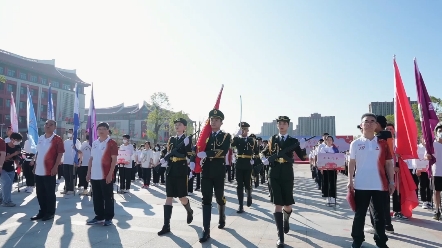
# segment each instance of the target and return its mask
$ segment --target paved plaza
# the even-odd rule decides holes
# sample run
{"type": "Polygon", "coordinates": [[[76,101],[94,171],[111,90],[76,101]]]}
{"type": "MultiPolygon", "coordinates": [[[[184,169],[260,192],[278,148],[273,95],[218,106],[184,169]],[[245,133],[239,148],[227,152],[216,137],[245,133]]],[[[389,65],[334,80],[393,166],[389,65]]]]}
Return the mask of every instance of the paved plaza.
{"type": "MultiPolygon", "coordinates": [[[[245,207],[245,214],[236,214],[237,204],[235,184],[226,182],[225,193],[227,200],[225,229],[217,229],[218,216],[215,201],[212,209],[211,240],[203,245],[197,241],[202,230],[201,192],[191,195],[191,205],[194,210],[194,219],[191,225],[186,225],[186,212],[179,202],[174,202],[171,224],[172,233],[161,237],[157,236],[157,232],[162,228],[165,186],[152,187],[148,190],[142,188],[139,181],[133,183],[131,192],[123,195],[116,194],[114,225],[109,227],[84,225],[87,220],[94,216],[92,203],[90,197],[72,196],[67,200],[57,192],[57,212],[54,220],[46,222],[34,222],[29,219],[39,211],[35,193],[29,194],[22,191],[13,193],[12,198],[18,206],[13,208],[0,207],[0,247],[22,247],[26,248],[41,247],[101,247],[105,248],[124,247],[264,247],[274,247],[277,238],[275,225],[273,219],[273,208],[268,197],[267,186],[262,185],[253,191],[254,198],[252,208],[245,207]]],[[[338,174],[338,201],[340,205],[335,208],[326,206],[311,177],[308,165],[299,164],[294,166],[295,174],[295,197],[296,203],[291,221],[291,231],[285,237],[286,247],[350,247],[352,240],[350,235],[353,215],[345,199],[346,191],[346,177],[338,174]]],[[[394,221],[395,234],[389,234],[388,246],[393,247],[442,247],[442,223],[432,220],[432,211],[423,210],[420,206],[415,211],[412,219],[405,221],[394,221]]],[[[367,233],[365,247],[375,247],[372,235],[367,233]]],[[[59,191],[64,187],[61,183],[59,191]]],[[[369,223],[369,217],[365,223],[369,223]]]]}

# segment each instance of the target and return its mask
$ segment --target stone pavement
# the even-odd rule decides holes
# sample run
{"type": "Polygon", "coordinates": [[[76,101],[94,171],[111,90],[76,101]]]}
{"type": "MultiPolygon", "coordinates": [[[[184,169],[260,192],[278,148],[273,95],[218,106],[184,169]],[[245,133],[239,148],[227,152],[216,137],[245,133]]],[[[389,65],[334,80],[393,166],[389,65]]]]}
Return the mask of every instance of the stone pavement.
{"type": "MultiPolygon", "coordinates": [[[[116,195],[114,226],[86,226],[85,221],[94,216],[92,203],[90,197],[76,196],[66,199],[57,192],[57,212],[54,220],[47,222],[32,222],[29,218],[38,212],[38,204],[34,193],[14,192],[12,197],[18,206],[13,208],[0,207],[0,247],[22,247],[26,248],[41,247],[103,247],[107,248],[118,247],[275,247],[276,238],[276,227],[273,220],[273,208],[268,199],[267,187],[262,185],[254,190],[254,200],[251,208],[245,207],[245,214],[236,214],[237,205],[235,184],[226,182],[225,193],[227,200],[227,221],[225,229],[217,229],[218,216],[214,198],[210,243],[199,244],[198,239],[202,229],[201,193],[197,192],[191,198],[191,205],[194,210],[194,222],[187,226],[185,210],[178,201],[174,203],[171,225],[172,233],[162,237],[157,237],[157,232],[161,229],[163,221],[164,186],[152,187],[148,190],[139,188],[142,184],[135,182],[130,194],[116,195]]],[[[352,241],[350,233],[353,215],[345,199],[346,176],[338,174],[339,204],[336,208],[326,206],[310,176],[309,165],[295,165],[295,197],[296,203],[291,221],[291,232],[285,236],[286,247],[350,247],[352,241]]],[[[388,243],[390,247],[442,247],[442,224],[431,219],[432,213],[419,207],[415,211],[413,218],[407,221],[393,221],[396,234],[390,234],[388,243]]],[[[375,247],[372,236],[368,233],[364,247],[375,247]]],[[[60,191],[64,185],[59,185],[60,191]]],[[[365,223],[369,223],[369,217],[365,223]]]]}

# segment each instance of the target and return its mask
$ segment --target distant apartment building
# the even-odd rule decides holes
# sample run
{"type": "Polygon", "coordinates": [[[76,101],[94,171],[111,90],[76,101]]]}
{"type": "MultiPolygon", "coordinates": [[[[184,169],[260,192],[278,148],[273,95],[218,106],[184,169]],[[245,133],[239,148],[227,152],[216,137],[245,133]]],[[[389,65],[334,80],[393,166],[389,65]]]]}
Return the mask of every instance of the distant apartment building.
{"type": "MultiPolygon", "coordinates": [[[[381,115],[385,116],[390,115],[394,115],[394,99],[393,97],[393,101],[389,102],[385,101],[386,102],[371,102],[369,105],[369,112],[374,114],[377,115],[381,115]]],[[[417,104],[417,101],[411,101],[409,97],[408,99],[410,103],[410,106],[414,104],[417,104]]]]}
{"type": "Polygon", "coordinates": [[[296,127],[295,135],[304,136],[312,136],[314,135],[319,136],[326,132],[333,136],[336,136],[336,131],[335,116],[322,116],[318,113],[314,113],[309,117],[298,117],[298,123],[296,127]]]}

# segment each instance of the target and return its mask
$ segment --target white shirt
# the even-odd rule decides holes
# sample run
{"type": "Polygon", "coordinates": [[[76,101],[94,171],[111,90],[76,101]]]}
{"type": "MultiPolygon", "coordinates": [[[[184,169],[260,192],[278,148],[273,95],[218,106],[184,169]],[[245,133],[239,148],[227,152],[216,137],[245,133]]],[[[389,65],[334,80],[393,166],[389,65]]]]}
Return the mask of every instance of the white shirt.
{"type": "Polygon", "coordinates": [[[432,165],[432,170],[433,176],[442,177],[442,144],[437,141],[434,141],[433,145],[434,149],[434,153],[433,155],[436,159],[436,163],[432,165]]]}
{"type": "Polygon", "coordinates": [[[10,138],[8,137],[6,137],[4,141],[6,142],[4,143],[9,143],[10,142],[10,138]]]}
{"type": "Polygon", "coordinates": [[[60,153],[64,153],[64,148],[62,139],[54,133],[49,138],[45,138],[45,135],[40,136],[38,140],[37,149],[37,153],[38,153],[36,161],[35,175],[42,176],[51,176],[51,171],[54,166],[59,166],[54,163],[56,163],[56,159],[60,153]]]}
{"type": "Polygon", "coordinates": [[[284,137],[284,141],[286,141],[288,136],[288,134],[284,134],[286,135],[279,134],[279,138],[281,141],[282,137],[284,137]]]}
{"type": "Polygon", "coordinates": [[[91,177],[92,180],[101,180],[105,179],[108,174],[110,170],[112,160],[112,156],[118,156],[118,148],[116,142],[109,137],[101,143],[99,139],[95,140],[92,144],[91,155],[92,158],[91,177]]]}
{"type": "Polygon", "coordinates": [[[141,151],[140,150],[140,155],[141,167],[144,168],[150,168],[152,167],[150,163],[151,163],[151,160],[153,160],[154,153],[151,149],[147,150],[145,149],[141,151]]]}
{"type": "Polygon", "coordinates": [[[378,140],[376,136],[371,140],[361,137],[351,142],[350,147],[350,158],[356,160],[356,169],[354,183],[354,188],[358,190],[373,190],[384,191],[388,190],[388,181],[385,170],[385,164],[387,160],[391,160],[391,153],[388,149],[388,143],[384,140],[378,140]]]}
{"type": "MultiPolygon", "coordinates": [[[[76,153],[74,149],[73,140],[68,139],[64,141],[64,147],[65,151],[63,161],[64,164],[74,165],[74,161],[75,153],[76,153]]],[[[81,146],[81,144],[79,140],[77,139],[75,146],[78,149],[76,150],[80,150],[81,146]]]]}
{"type": "Polygon", "coordinates": [[[89,140],[88,142],[87,140],[83,142],[80,149],[82,153],[82,166],[88,166],[89,161],[91,156],[91,146],[89,144],[89,140]]]}
{"type": "Polygon", "coordinates": [[[335,150],[334,152],[332,145],[331,147],[326,145],[322,147],[319,151],[319,153],[335,153],[335,150]]]}
{"type": "Polygon", "coordinates": [[[158,165],[158,164],[160,160],[161,152],[159,151],[155,151],[154,150],[153,155],[152,157],[154,166],[158,165]]]}
{"type": "MultiPolygon", "coordinates": [[[[121,145],[119,149],[119,151],[128,151],[130,158],[132,158],[132,156],[134,153],[135,152],[132,144],[127,144],[129,145],[121,145]]],[[[132,163],[131,162],[128,164],[123,166],[126,168],[132,168],[132,163]]]]}

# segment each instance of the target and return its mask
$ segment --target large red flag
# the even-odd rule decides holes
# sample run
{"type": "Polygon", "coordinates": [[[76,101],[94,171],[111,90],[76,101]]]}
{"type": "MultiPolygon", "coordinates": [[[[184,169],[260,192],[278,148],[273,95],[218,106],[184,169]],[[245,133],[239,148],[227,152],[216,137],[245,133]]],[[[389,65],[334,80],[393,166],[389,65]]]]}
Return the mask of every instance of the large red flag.
{"type": "MultiPolygon", "coordinates": [[[[206,121],[204,126],[200,134],[199,138],[197,142],[197,146],[196,153],[200,152],[205,150],[207,141],[211,133],[211,129],[209,117],[206,121]]],[[[196,173],[200,173],[201,171],[201,159],[197,157],[196,156],[195,163],[195,168],[194,172],[196,173]]],[[[217,97],[215,105],[213,109],[219,109],[220,102],[222,94],[223,88],[223,84],[222,87],[217,97]]]]}
{"type": "Polygon", "coordinates": [[[418,158],[417,151],[417,128],[408,98],[406,93],[404,87],[397,64],[394,58],[395,84],[395,113],[396,135],[396,149],[395,153],[398,155],[399,167],[400,170],[398,179],[401,205],[401,213],[407,217],[412,217],[412,210],[419,204],[416,193],[416,186],[412,178],[412,176],[404,160],[418,158]]]}

